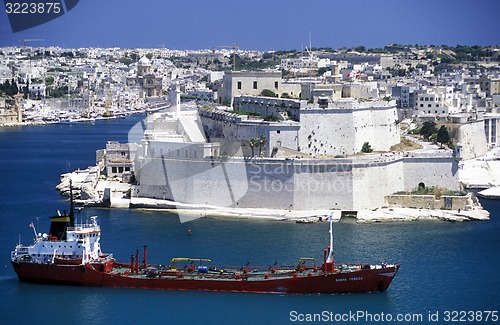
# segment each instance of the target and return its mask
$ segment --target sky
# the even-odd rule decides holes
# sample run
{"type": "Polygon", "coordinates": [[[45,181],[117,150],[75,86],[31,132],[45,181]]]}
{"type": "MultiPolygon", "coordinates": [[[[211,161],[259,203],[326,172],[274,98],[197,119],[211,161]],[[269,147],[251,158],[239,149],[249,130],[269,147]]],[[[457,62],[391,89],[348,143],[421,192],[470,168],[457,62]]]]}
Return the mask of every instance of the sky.
{"type": "Polygon", "coordinates": [[[361,45],[370,48],[381,47],[391,43],[430,45],[500,45],[500,1],[495,0],[290,0],[103,0],[80,0],[74,8],[54,20],[21,32],[13,33],[5,9],[0,12],[0,46],[10,46],[21,45],[20,39],[44,39],[27,45],[38,46],[59,46],[68,48],[89,47],[154,48],[159,47],[182,50],[189,49],[210,49],[220,46],[236,45],[242,50],[301,50],[309,44],[309,33],[313,47],[348,48],[361,45]]]}

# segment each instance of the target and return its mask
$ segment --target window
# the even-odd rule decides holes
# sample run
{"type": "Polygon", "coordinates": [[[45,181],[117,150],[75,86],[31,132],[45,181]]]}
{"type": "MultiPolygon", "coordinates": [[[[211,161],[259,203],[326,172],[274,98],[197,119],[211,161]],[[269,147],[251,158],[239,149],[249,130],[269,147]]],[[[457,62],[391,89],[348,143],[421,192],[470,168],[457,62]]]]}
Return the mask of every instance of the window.
{"type": "Polygon", "coordinates": [[[431,104],[428,104],[428,107],[431,107],[431,104]]]}
{"type": "Polygon", "coordinates": [[[238,81],[237,84],[237,89],[241,90],[242,89],[242,85],[241,81],[238,81]]]}
{"type": "Polygon", "coordinates": [[[112,167],[112,173],[117,173],[117,167],[112,167]]]}
{"type": "Polygon", "coordinates": [[[275,81],[275,89],[278,89],[279,84],[278,81],[275,81]]]}
{"type": "Polygon", "coordinates": [[[280,130],[275,131],[278,133],[276,134],[280,134],[280,130]]]}
{"type": "Polygon", "coordinates": [[[254,80],[253,85],[253,89],[257,89],[258,88],[257,85],[258,85],[256,80],[255,82],[254,80]]]}
{"type": "Polygon", "coordinates": [[[420,107],[423,107],[425,105],[421,104],[420,103],[420,107]]]}

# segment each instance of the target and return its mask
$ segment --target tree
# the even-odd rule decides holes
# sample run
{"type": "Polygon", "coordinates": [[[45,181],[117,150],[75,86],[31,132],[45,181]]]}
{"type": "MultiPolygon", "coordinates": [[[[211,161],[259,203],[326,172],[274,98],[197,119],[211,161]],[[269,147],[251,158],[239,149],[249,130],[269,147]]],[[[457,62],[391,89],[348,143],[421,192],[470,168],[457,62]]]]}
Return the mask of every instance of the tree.
{"type": "Polygon", "coordinates": [[[48,87],[49,86],[53,85],[55,81],[54,77],[50,76],[49,76],[45,78],[45,83],[48,87]]]}
{"type": "Polygon", "coordinates": [[[12,95],[14,95],[18,94],[19,91],[17,83],[14,79],[13,77],[12,79],[11,85],[11,89],[12,95]]]}
{"type": "Polygon", "coordinates": [[[445,143],[449,143],[451,139],[449,133],[447,129],[443,124],[439,129],[437,133],[437,142],[441,144],[441,149],[443,145],[445,143]]]}
{"type": "Polygon", "coordinates": [[[318,69],[317,74],[319,76],[321,76],[329,70],[329,69],[325,67],[322,67],[318,69]]]}
{"type": "Polygon", "coordinates": [[[424,136],[427,140],[433,134],[437,132],[436,123],[432,121],[427,121],[425,122],[424,122],[422,127],[420,130],[420,135],[424,136]]]}
{"type": "Polygon", "coordinates": [[[7,78],[1,86],[1,89],[6,95],[11,96],[11,85],[9,80],[7,78]]]}
{"type": "Polygon", "coordinates": [[[365,142],[362,147],[361,151],[364,153],[371,153],[373,150],[370,145],[369,142],[365,142]]]}
{"type": "Polygon", "coordinates": [[[252,157],[254,157],[254,154],[255,146],[257,146],[258,142],[258,140],[254,138],[251,138],[249,141],[249,145],[251,149],[252,153],[252,157]]]}
{"type": "Polygon", "coordinates": [[[24,99],[28,99],[29,97],[29,77],[26,82],[26,84],[24,88],[23,89],[23,97],[24,99]]]}
{"type": "Polygon", "coordinates": [[[263,146],[264,148],[266,147],[267,139],[265,135],[261,134],[262,135],[259,135],[258,139],[257,139],[259,147],[259,157],[261,157],[261,153],[263,146]]]}
{"type": "Polygon", "coordinates": [[[269,97],[277,97],[276,94],[276,93],[269,89],[263,89],[260,95],[262,96],[269,97]]]}

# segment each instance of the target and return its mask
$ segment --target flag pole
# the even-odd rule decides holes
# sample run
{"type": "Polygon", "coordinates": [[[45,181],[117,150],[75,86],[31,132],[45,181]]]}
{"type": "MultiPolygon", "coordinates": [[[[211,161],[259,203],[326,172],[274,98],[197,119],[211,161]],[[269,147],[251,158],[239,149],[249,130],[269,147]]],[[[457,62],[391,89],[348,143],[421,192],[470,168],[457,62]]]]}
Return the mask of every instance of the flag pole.
{"type": "Polygon", "coordinates": [[[35,239],[38,237],[35,226],[34,225],[32,221],[29,226],[33,229],[35,237],[35,239]]]}

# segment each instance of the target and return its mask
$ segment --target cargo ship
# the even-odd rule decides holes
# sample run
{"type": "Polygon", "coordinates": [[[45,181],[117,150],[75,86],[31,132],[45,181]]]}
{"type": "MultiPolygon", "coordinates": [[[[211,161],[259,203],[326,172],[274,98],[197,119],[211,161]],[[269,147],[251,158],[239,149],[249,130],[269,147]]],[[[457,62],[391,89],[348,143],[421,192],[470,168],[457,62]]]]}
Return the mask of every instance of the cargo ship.
{"type": "Polygon", "coordinates": [[[123,288],[143,288],[173,290],[193,290],[239,292],[274,293],[280,294],[289,293],[303,294],[318,293],[356,293],[386,291],[399,269],[399,264],[352,264],[334,263],[332,222],[330,217],[330,244],[323,252],[323,260],[321,266],[316,266],[316,258],[299,258],[298,263],[292,267],[281,267],[276,265],[266,268],[247,265],[239,267],[224,267],[212,266],[212,260],[205,258],[172,258],[169,265],[150,265],[147,260],[147,249],[145,245],[141,262],[138,249],[126,263],[116,261],[112,254],[102,253],[100,243],[101,230],[96,217],[91,217],[89,222],[75,224],[72,198],[70,213],[58,214],[52,218],[49,234],[38,234],[33,224],[30,224],[35,234],[34,244],[30,245],[18,244],[11,253],[11,263],[20,281],[36,283],[123,288]]]}

